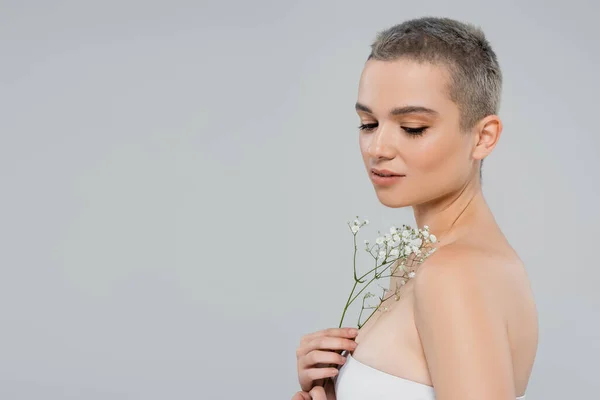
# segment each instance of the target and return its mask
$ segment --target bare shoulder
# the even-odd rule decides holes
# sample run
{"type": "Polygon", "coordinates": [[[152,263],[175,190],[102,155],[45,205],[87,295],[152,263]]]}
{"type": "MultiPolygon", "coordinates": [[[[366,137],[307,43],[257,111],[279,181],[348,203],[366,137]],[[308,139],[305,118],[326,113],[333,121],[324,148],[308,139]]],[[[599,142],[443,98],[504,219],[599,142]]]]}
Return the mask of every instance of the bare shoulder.
{"type": "Polygon", "coordinates": [[[451,244],[440,248],[434,253],[420,266],[414,281],[415,316],[422,324],[433,318],[437,317],[442,310],[455,314],[463,312],[475,312],[482,309],[486,309],[486,318],[496,318],[503,319],[503,312],[498,301],[502,287],[500,269],[487,253],[471,246],[456,244],[451,244]],[[475,310],[472,305],[477,305],[475,310]]]}
{"type": "Polygon", "coordinates": [[[468,351],[479,351],[486,360],[470,360],[469,364],[474,368],[471,374],[475,377],[487,368],[487,378],[498,374],[505,375],[505,382],[514,381],[519,394],[526,388],[533,364],[537,348],[537,314],[527,275],[520,259],[510,252],[494,251],[489,248],[450,244],[440,248],[421,265],[414,279],[414,314],[416,326],[428,361],[438,376],[453,376],[448,371],[452,366],[440,367],[448,360],[459,362],[468,351]],[[510,372],[514,372],[514,376],[508,376],[510,372]]]}
{"type": "Polygon", "coordinates": [[[516,341],[537,342],[537,312],[530,283],[523,264],[515,252],[500,250],[493,248],[460,244],[450,244],[440,248],[434,253],[419,267],[414,282],[414,313],[421,326],[438,322],[431,319],[439,318],[445,319],[440,314],[444,312],[452,313],[454,317],[461,316],[467,319],[475,319],[482,323],[491,323],[507,331],[510,338],[516,341]]]}
{"type": "MultiPolygon", "coordinates": [[[[449,244],[438,249],[420,267],[415,279],[414,292],[417,301],[432,296],[439,300],[446,296],[461,299],[476,296],[477,300],[495,303],[499,302],[498,306],[507,304],[507,298],[520,294],[525,297],[530,294],[529,281],[523,263],[514,252],[497,250],[485,247],[462,244],[449,244]]],[[[507,311],[499,309],[496,311],[507,311]]]]}

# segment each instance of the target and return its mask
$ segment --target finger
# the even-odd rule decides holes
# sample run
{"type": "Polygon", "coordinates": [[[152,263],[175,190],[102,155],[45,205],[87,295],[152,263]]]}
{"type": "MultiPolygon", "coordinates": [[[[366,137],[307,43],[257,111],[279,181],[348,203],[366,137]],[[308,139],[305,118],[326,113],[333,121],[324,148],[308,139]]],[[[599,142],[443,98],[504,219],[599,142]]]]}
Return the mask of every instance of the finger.
{"type": "Polygon", "coordinates": [[[309,367],[314,366],[318,364],[336,364],[343,365],[346,361],[347,358],[336,352],[319,350],[313,350],[298,360],[298,364],[300,369],[305,369],[309,367]]]}
{"type": "Polygon", "coordinates": [[[306,392],[300,391],[296,393],[291,400],[311,400],[311,398],[308,392],[306,392]]]}
{"type": "MultiPolygon", "coordinates": [[[[296,349],[296,353],[297,359],[305,355],[314,348],[308,348],[307,345],[312,342],[316,339],[326,336],[333,337],[346,338],[352,340],[356,337],[358,333],[358,329],[354,328],[330,328],[309,334],[302,337],[299,347],[296,349]]],[[[345,349],[338,349],[340,353],[341,351],[345,349]]]]}
{"type": "Polygon", "coordinates": [[[325,336],[321,337],[317,337],[300,348],[298,353],[302,356],[307,354],[311,351],[316,350],[347,350],[352,352],[357,348],[357,343],[352,339],[343,338],[337,337],[330,337],[325,336]]]}
{"type": "Polygon", "coordinates": [[[313,368],[307,369],[302,372],[302,381],[310,381],[312,382],[319,379],[322,379],[336,376],[339,372],[338,368],[328,367],[324,367],[322,368],[313,368]]]}
{"type": "Polygon", "coordinates": [[[302,370],[298,373],[300,388],[304,391],[309,391],[313,386],[318,385],[322,385],[324,380],[335,377],[339,374],[339,369],[334,367],[328,366],[321,366],[321,367],[302,370]]]}
{"type": "Polygon", "coordinates": [[[307,342],[312,340],[317,337],[324,336],[342,337],[351,338],[355,337],[358,333],[358,328],[345,327],[343,328],[329,328],[308,334],[303,336],[301,340],[307,342]]]}
{"type": "Polygon", "coordinates": [[[321,386],[316,386],[310,390],[309,394],[311,399],[314,400],[327,400],[325,391],[323,387],[321,386]]]}
{"type": "Polygon", "coordinates": [[[313,386],[318,385],[322,385],[324,380],[335,377],[339,374],[339,370],[337,368],[329,367],[322,367],[320,368],[315,368],[304,370],[299,373],[299,380],[300,386],[303,391],[309,391],[313,386]]]}

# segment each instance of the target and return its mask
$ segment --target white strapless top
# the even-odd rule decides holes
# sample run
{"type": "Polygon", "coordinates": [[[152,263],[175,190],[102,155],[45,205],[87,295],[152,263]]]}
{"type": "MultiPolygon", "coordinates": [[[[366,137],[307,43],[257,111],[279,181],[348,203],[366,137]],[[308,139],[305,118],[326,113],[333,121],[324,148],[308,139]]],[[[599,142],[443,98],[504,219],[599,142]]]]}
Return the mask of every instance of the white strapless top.
{"type": "MultiPolygon", "coordinates": [[[[335,390],[337,400],[362,400],[366,399],[373,400],[434,400],[435,396],[434,387],[402,378],[384,372],[362,363],[352,357],[351,354],[346,352],[347,360],[341,367],[335,381],[335,390]]],[[[516,400],[521,400],[525,399],[525,395],[516,398],[516,400]]]]}

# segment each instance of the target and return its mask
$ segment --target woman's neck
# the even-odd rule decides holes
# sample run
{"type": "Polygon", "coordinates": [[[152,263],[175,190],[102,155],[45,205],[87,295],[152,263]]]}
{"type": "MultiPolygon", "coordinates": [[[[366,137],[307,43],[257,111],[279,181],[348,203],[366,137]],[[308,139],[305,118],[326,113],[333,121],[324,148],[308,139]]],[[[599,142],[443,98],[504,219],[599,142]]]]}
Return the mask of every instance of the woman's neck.
{"type": "Polygon", "coordinates": [[[414,215],[417,226],[421,228],[426,225],[430,227],[430,232],[446,243],[450,243],[454,241],[463,234],[461,232],[463,225],[472,228],[474,224],[495,222],[494,218],[488,205],[483,196],[481,187],[478,183],[471,185],[467,185],[459,191],[433,201],[415,206],[413,208],[414,215]]]}

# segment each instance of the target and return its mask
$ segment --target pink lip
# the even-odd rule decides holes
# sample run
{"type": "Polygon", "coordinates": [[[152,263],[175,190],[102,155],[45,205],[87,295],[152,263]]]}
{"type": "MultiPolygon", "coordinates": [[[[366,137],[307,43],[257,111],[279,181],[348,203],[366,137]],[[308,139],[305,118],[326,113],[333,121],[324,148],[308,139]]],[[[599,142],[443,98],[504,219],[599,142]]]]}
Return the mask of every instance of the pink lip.
{"type": "Polygon", "coordinates": [[[403,175],[395,172],[385,169],[380,170],[373,168],[372,168],[371,172],[374,172],[381,175],[403,175]]]}
{"type": "Polygon", "coordinates": [[[385,186],[389,186],[397,183],[401,181],[405,176],[403,175],[397,175],[389,177],[383,177],[376,174],[372,171],[370,174],[370,177],[372,181],[375,185],[385,186]]]}

